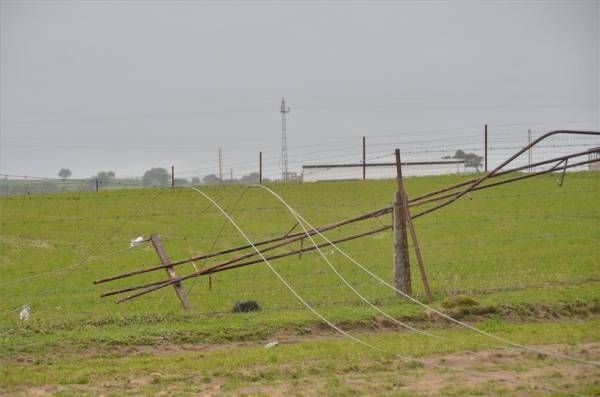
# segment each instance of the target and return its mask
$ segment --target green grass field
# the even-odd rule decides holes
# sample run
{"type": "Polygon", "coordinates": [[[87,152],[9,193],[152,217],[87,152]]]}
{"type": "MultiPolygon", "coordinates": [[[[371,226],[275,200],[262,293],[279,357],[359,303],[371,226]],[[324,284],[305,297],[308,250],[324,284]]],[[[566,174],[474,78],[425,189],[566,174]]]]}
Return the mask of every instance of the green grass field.
{"type": "MultiPolygon", "coordinates": [[[[450,389],[404,390],[399,380],[396,386],[384,364],[403,366],[391,355],[378,356],[323,330],[323,325],[295,299],[263,264],[212,275],[211,288],[206,277],[185,281],[193,309],[183,313],[171,287],[120,305],[98,295],[109,290],[165,279],[163,271],[94,286],[92,280],[159,263],[150,245],[128,250],[130,238],[159,233],[172,261],[246,242],[201,195],[189,189],[140,189],[5,196],[0,198],[0,287],[2,319],[0,323],[0,393],[100,394],[102,388],[109,394],[153,394],[163,389],[172,394],[210,392],[212,386],[225,394],[284,394],[315,379],[317,388],[299,394],[392,394],[468,394],[458,386],[450,389]],[[370,389],[336,375],[369,372],[379,387],[370,389]],[[253,298],[262,306],[259,313],[231,314],[234,303],[253,298]],[[264,353],[260,341],[291,336],[294,341],[264,353]],[[202,346],[207,352],[177,350],[172,354],[160,354],[161,346],[202,346]],[[31,306],[31,319],[20,323],[19,308],[27,303],[31,306]],[[145,380],[138,387],[119,371],[130,371],[145,380]],[[318,374],[301,364],[307,360],[317,361],[318,374]],[[283,366],[284,352],[291,354],[291,361],[283,366]],[[71,361],[82,354],[83,367],[71,361]],[[149,376],[152,371],[170,374],[149,376]],[[282,374],[289,369],[296,377],[282,374]]],[[[600,340],[597,315],[600,305],[600,174],[591,172],[570,173],[561,188],[550,175],[477,192],[444,209],[415,221],[437,309],[448,296],[465,293],[479,302],[477,308],[451,308],[451,313],[530,344],[594,343],[600,340]]],[[[421,356],[487,348],[490,342],[431,318],[423,308],[402,300],[328,247],[323,251],[340,272],[366,297],[400,319],[451,337],[452,343],[433,343],[422,336],[392,331],[393,327],[381,324],[381,318],[346,287],[315,252],[272,262],[275,267],[308,302],[337,323],[401,354],[421,356]]],[[[350,181],[271,186],[315,226],[389,205],[394,197],[394,181],[350,181]]],[[[254,240],[280,235],[293,227],[295,221],[277,200],[261,189],[227,186],[206,188],[254,240]]],[[[382,278],[391,281],[391,232],[386,232],[339,246],[382,278]]],[[[407,178],[406,189],[411,197],[460,181],[466,176],[407,178]]],[[[328,234],[330,238],[389,224],[389,215],[328,234]]],[[[558,387],[598,394],[598,385],[588,375],[589,383],[566,379],[558,387]]],[[[416,297],[423,298],[416,267],[412,270],[416,297]]],[[[530,367],[555,365],[524,356],[530,367]]],[[[181,276],[194,270],[190,264],[175,268],[181,276]]],[[[498,385],[497,394],[523,392],[498,385]]],[[[476,395],[484,385],[477,383],[468,389],[476,395]]],[[[587,358],[599,358],[590,346],[587,358]]],[[[418,377],[423,368],[409,369],[418,377]]],[[[201,268],[216,261],[196,263],[201,268]]],[[[551,373],[543,373],[542,379],[552,379],[551,373]]]]}

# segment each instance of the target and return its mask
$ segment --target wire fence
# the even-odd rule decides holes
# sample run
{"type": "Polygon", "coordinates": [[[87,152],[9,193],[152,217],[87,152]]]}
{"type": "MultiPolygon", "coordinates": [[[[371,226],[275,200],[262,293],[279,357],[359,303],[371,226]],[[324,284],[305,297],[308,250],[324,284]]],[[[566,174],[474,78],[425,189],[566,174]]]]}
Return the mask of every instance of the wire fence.
{"type": "MultiPolygon", "coordinates": [[[[435,165],[407,166],[407,176],[484,172],[486,162],[489,170],[527,144],[549,130],[545,123],[488,125],[486,139],[484,126],[415,131],[410,131],[411,136],[418,132],[424,138],[417,140],[404,138],[409,131],[384,134],[379,133],[365,134],[366,144],[363,148],[363,137],[288,146],[288,180],[297,182],[327,180],[362,179],[362,163],[368,164],[365,174],[367,179],[389,178],[395,176],[393,166],[383,170],[377,164],[394,162],[393,148],[400,148],[403,161],[408,163],[457,161],[461,159],[455,157],[459,151],[476,156],[481,160],[467,160],[462,168],[455,165],[435,165]],[[305,168],[320,165],[344,165],[353,167],[332,169],[327,167],[305,168]]],[[[260,161],[258,152],[250,154],[244,146],[223,147],[223,158],[220,165],[216,155],[212,158],[199,157],[196,165],[183,164],[176,167],[171,179],[171,165],[177,162],[177,149],[173,149],[173,160],[161,167],[167,172],[158,178],[144,180],[142,176],[127,178],[109,178],[106,174],[82,179],[39,178],[22,175],[0,175],[5,179],[0,195],[92,191],[127,189],[156,185],[169,186],[172,182],[176,185],[209,183],[214,184],[247,183],[258,182],[260,174],[265,181],[282,181],[281,147],[265,147],[260,161]]],[[[513,166],[522,166],[549,158],[580,151],[599,146],[600,140],[596,137],[556,136],[514,161],[513,166]]],[[[593,119],[551,124],[553,129],[567,128],[585,130],[593,130],[597,124],[593,119]]],[[[156,167],[156,163],[148,163],[147,169],[156,167]]],[[[587,167],[583,166],[571,170],[581,170],[587,167]]],[[[533,173],[536,167],[526,170],[533,173]]]]}
{"type": "MultiPolygon", "coordinates": [[[[19,308],[29,303],[35,316],[49,322],[96,320],[117,316],[149,315],[180,311],[179,304],[172,288],[165,288],[117,306],[112,298],[99,298],[106,291],[164,280],[165,271],[144,274],[105,284],[93,285],[94,279],[160,264],[150,244],[130,248],[132,238],[158,233],[172,261],[240,246],[246,242],[215,208],[190,189],[144,187],[141,180],[105,180],[96,191],[96,181],[7,176],[0,181],[0,266],[0,309],[5,327],[18,322],[19,308]]],[[[561,185],[558,172],[474,193],[443,210],[416,220],[416,227],[430,282],[436,300],[459,293],[489,295],[502,292],[536,291],[557,286],[566,287],[600,281],[600,253],[594,248],[600,240],[600,174],[587,164],[571,170],[561,185]]],[[[262,263],[184,281],[194,313],[211,314],[230,312],[236,302],[255,299],[263,310],[301,310],[301,306],[262,263]]],[[[383,179],[358,182],[272,184],[273,188],[314,225],[325,224],[392,204],[396,182],[383,179]]],[[[235,219],[254,241],[272,238],[299,229],[287,210],[263,191],[238,184],[223,184],[205,188],[235,219]]],[[[313,251],[291,256],[272,262],[282,274],[315,308],[361,307],[365,305],[313,251]]],[[[392,280],[392,239],[390,231],[340,244],[350,254],[384,280],[392,280]]],[[[341,274],[368,299],[380,305],[398,305],[399,298],[379,285],[328,246],[322,250],[341,274]]],[[[482,154],[481,136],[467,135],[448,142],[404,142],[403,161],[438,158],[460,150],[482,154]]],[[[554,140],[533,150],[530,161],[534,162],[600,146],[600,140],[568,137],[554,140]]],[[[470,176],[453,174],[406,179],[407,194],[414,196],[461,181],[470,176]]],[[[522,144],[515,143],[510,133],[489,140],[489,164],[496,164],[527,144],[529,137],[518,136],[522,144]]],[[[291,159],[297,163],[361,160],[347,148],[325,147],[291,159]]],[[[328,233],[330,240],[392,223],[389,214],[328,233]]],[[[186,275],[224,259],[212,258],[174,267],[178,275],[186,275]]],[[[372,143],[371,159],[383,159],[393,150],[393,142],[382,138],[381,143],[372,143]]],[[[423,297],[416,267],[416,258],[412,257],[414,296],[423,297]]],[[[511,165],[527,165],[530,157],[524,156],[511,165]]],[[[290,247],[273,250],[273,254],[289,252],[290,247]]]]}

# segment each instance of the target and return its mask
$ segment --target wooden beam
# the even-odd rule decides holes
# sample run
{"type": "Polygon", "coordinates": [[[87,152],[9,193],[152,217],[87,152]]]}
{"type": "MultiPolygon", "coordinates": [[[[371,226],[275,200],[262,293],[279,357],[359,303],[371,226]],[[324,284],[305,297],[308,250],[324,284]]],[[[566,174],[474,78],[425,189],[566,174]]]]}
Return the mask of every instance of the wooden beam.
{"type": "Polygon", "coordinates": [[[405,215],[413,244],[415,250],[415,254],[417,259],[422,282],[428,300],[428,304],[432,302],[432,295],[429,284],[425,269],[424,263],[421,252],[414,225],[410,212],[408,205],[408,195],[404,192],[404,204],[405,215]]]}
{"type": "MultiPolygon", "coordinates": [[[[406,212],[405,208],[407,201],[404,197],[404,188],[403,183],[399,149],[395,149],[397,175],[396,179],[397,183],[397,189],[395,196],[393,215],[393,281],[395,288],[408,295],[412,294],[411,278],[410,271],[410,262],[408,248],[406,212]]],[[[398,296],[403,295],[397,291],[398,296]]]]}
{"type": "MultiPolygon", "coordinates": [[[[159,238],[156,234],[152,234],[150,240],[154,247],[156,252],[165,268],[167,274],[171,280],[178,278],[173,267],[170,263],[170,261],[159,238]]],[[[180,301],[185,310],[189,310],[191,306],[188,300],[184,289],[180,282],[177,282],[173,284],[176,293],[180,301]]]]}
{"type": "MultiPolygon", "coordinates": [[[[113,291],[103,294],[103,296],[107,296],[114,295],[135,290],[144,289],[143,291],[130,295],[117,301],[117,303],[121,303],[151,292],[188,279],[200,276],[252,265],[265,262],[262,258],[249,261],[233,264],[223,267],[216,268],[212,267],[203,269],[197,272],[171,279],[164,280],[147,284],[113,291]]],[[[383,225],[385,226],[365,232],[349,236],[332,241],[333,244],[338,244],[385,231],[390,229],[392,226],[383,225]]],[[[304,252],[308,252],[323,247],[331,245],[327,242],[318,245],[304,248],[285,253],[275,255],[266,257],[267,260],[273,260],[291,256],[304,252]]]]}

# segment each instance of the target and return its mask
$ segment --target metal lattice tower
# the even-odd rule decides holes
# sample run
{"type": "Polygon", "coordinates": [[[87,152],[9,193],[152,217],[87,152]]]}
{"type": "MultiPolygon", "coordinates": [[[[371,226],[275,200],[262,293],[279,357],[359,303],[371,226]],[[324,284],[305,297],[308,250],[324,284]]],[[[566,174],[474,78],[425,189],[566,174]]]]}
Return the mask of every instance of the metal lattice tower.
{"type": "Polygon", "coordinates": [[[280,113],[281,111],[282,131],[281,159],[282,179],[283,183],[288,181],[288,164],[287,147],[286,124],[286,114],[290,112],[290,108],[285,106],[285,98],[282,97],[280,113]]]}

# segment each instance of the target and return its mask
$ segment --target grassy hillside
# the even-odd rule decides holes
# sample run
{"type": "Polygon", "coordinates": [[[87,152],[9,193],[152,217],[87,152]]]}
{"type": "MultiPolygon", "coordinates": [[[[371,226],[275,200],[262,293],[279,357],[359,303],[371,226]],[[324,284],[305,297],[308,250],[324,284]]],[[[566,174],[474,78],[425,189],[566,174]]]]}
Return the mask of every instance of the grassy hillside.
{"type": "MultiPolygon", "coordinates": [[[[6,335],[4,349],[18,349],[37,332],[33,341],[43,344],[66,336],[70,340],[146,341],[164,337],[200,339],[237,337],[281,326],[315,321],[263,264],[213,275],[210,289],[206,277],[185,282],[194,310],[184,315],[171,287],[121,305],[99,295],[107,290],[165,279],[164,271],[95,286],[91,283],[98,278],[159,263],[150,245],[128,250],[129,239],[157,232],[165,242],[166,250],[173,261],[246,242],[196,191],[181,189],[139,189],[102,192],[79,192],[0,197],[1,223],[0,243],[2,332],[6,335]],[[256,299],[263,310],[257,315],[227,315],[237,300],[256,299]],[[18,322],[18,306],[31,304],[32,319],[24,325],[18,322]]],[[[510,304],[559,304],[597,301],[600,296],[597,281],[600,276],[598,242],[600,238],[600,173],[575,173],[568,175],[564,187],[558,187],[551,175],[478,192],[440,211],[415,221],[436,304],[449,295],[468,293],[487,305],[510,304]]],[[[330,222],[384,206],[392,202],[395,186],[393,181],[353,181],[272,186],[314,225],[330,222]]],[[[342,321],[367,319],[376,314],[346,288],[315,252],[272,262],[298,292],[327,315],[342,321]]],[[[230,186],[205,189],[231,212],[244,230],[255,240],[285,233],[296,223],[277,201],[262,189],[230,186]]],[[[370,299],[398,315],[419,316],[424,311],[401,300],[328,247],[324,251],[343,275],[370,299]]],[[[341,245],[349,253],[383,278],[391,281],[391,236],[388,232],[341,245]]],[[[405,182],[411,197],[464,179],[459,176],[410,178],[405,182]]],[[[373,220],[333,233],[331,237],[381,226],[380,222],[373,220]]],[[[417,297],[422,297],[416,266],[413,270],[413,282],[417,297]]],[[[190,264],[176,268],[180,276],[194,270],[190,264]]],[[[215,261],[196,263],[198,269],[215,261]]],[[[379,221],[390,223],[389,215],[379,221]]]]}
{"type": "MultiPolygon", "coordinates": [[[[212,275],[210,286],[207,277],[184,282],[194,309],[184,314],[171,287],[120,305],[98,295],[108,290],[164,279],[163,271],[94,286],[95,279],[159,263],[150,245],[129,249],[129,239],[158,232],[173,261],[246,242],[196,191],[179,188],[0,196],[0,311],[0,394],[119,395],[161,394],[297,395],[547,395],[547,387],[589,395],[599,394],[598,375],[593,367],[505,350],[486,350],[499,344],[482,336],[450,326],[418,306],[399,299],[330,248],[323,250],[332,263],[362,294],[394,316],[443,338],[439,340],[401,331],[350,292],[315,252],[272,262],[275,267],[306,300],[335,323],[386,352],[381,354],[336,336],[290,294],[263,264],[212,275]],[[262,306],[259,312],[239,314],[230,313],[235,302],[254,298],[262,306]],[[31,319],[19,322],[19,308],[27,303],[31,306],[31,319]],[[477,372],[476,376],[445,370],[443,366],[477,372]],[[277,339],[282,345],[267,351],[262,344],[277,339]]],[[[550,175],[475,193],[442,210],[415,220],[435,301],[432,305],[505,338],[588,360],[597,359],[599,353],[600,269],[600,173],[570,173],[561,188],[550,175]],[[450,296],[466,293],[479,304],[446,308],[450,296]]],[[[271,186],[314,224],[324,224],[391,204],[395,187],[393,181],[357,181],[271,186]]],[[[204,189],[222,204],[254,240],[277,236],[293,228],[296,223],[283,207],[262,189],[230,186],[204,189]]],[[[387,232],[340,245],[385,280],[391,280],[391,234],[387,232]]],[[[407,191],[413,196],[463,180],[460,176],[407,178],[407,191]]],[[[331,238],[388,224],[390,215],[329,234],[331,238]]],[[[413,266],[413,283],[417,297],[423,297],[417,272],[413,266]]],[[[189,263],[176,268],[180,276],[194,270],[189,263]]],[[[199,269],[216,261],[194,263],[199,269]]]]}

